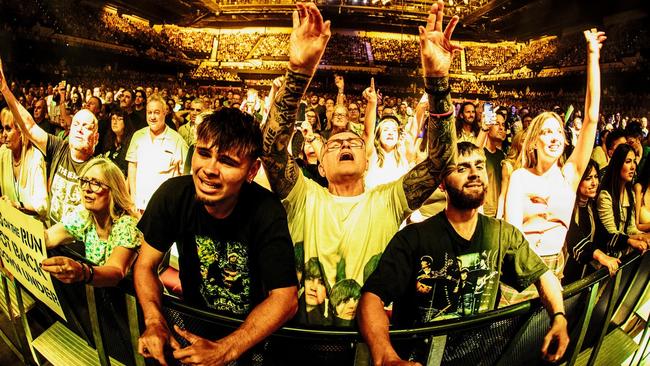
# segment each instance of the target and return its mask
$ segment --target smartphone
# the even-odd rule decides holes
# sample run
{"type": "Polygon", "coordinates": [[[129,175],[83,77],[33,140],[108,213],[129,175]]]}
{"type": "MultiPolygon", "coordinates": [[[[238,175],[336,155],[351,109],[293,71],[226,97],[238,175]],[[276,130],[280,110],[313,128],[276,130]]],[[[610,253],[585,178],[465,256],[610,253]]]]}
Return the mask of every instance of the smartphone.
{"type": "Polygon", "coordinates": [[[484,124],[488,125],[492,124],[492,123],[494,116],[494,107],[492,103],[490,102],[485,102],[483,105],[483,112],[482,116],[484,124]]]}

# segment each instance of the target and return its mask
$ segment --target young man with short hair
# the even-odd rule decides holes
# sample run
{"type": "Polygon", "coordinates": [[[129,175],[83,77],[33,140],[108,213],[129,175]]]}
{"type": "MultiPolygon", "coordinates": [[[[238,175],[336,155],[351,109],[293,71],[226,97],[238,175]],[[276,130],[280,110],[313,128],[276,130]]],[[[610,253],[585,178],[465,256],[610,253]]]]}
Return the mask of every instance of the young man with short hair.
{"type": "MultiPolygon", "coordinates": [[[[460,142],[455,166],[444,179],[440,187],[447,193],[447,206],[446,210],[420,223],[409,225],[395,235],[384,252],[375,271],[366,282],[362,290],[358,319],[361,332],[368,344],[375,364],[400,364],[400,357],[391,344],[389,337],[389,320],[383,305],[393,304],[391,324],[398,328],[415,328],[437,320],[457,318],[492,310],[496,307],[500,280],[522,291],[533,282],[538,289],[542,301],[551,318],[552,323],[543,342],[542,352],[544,359],[555,362],[562,357],[569,341],[560,282],[532,250],[521,232],[508,223],[479,214],[478,209],[484,202],[488,184],[483,151],[469,142],[460,142]],[[550,342],[558,342],[555,352],[549,351],[550,342]]],[[[427,355],[427,350],[408,349],[400,356],[427,355]]],[[[426,361],[416,356],[412,361],[426,361]]]]}
{"type": "Polygon", "coordinates": [[[197,129],[197,144],[192,160],[192,174],[170,179],[161,185],[150,201],[138,226],[145,238],[134,271],[134,281],[139,302],[142,307],[146,328],[139,341],[138,350],[143,356],[154,358],[161,364],[166,365],[163,349],[166,344],[172,345],[174,359],[187,364],[226,364],[241,358],[249,358],[248,350],[272,333],[295,314],[297,307],[297,294],[294,256],[284,209],[279,201],[271,192],[252,182],[260,166],[261,132],[251,117],[236,109],[226,108],[206,115],[197,129]],[[220,333],[196,335],[176,327],[175,332],[189,342],[189,346],[182,348],[173,336],[162,313],[160,282],[156,271],[165,253],[174,242],[178,243],[180,275],[184,301],[192,306],[205,308],[229,315],[245,318],[244,324],[230,334],[224,334],[222,330],[211,330],[220,333]]]}

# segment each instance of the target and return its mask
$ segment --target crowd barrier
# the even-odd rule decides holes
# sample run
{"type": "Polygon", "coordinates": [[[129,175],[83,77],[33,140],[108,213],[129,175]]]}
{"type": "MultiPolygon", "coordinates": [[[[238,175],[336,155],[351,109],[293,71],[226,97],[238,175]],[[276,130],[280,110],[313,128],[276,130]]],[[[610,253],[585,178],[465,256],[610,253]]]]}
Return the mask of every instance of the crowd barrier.
{"type": "MultiPolygon", "coordinates": [[[[104,289],[81,285],[81,295],[73,300],[87,303],[87,314],[69,316],[71,303],[66,304],[66,324],[54,317],[43,316],[40,312],[32,315],[24,299],[30,295],[21,286],[3,273],[2,277],[4,300],[2,310],[7,313],[12,329],[2,329],[0,336],[21,361],[27,364],[41,365],[45,360],[54,365],[130,365],[141,366],[153,364],[150,360],[143,359],[137,352],[137,340],[143,329],[142,317],[130,280],[116,289],[104,289]],[[124,323],[119,325],[110,319],[116,314],[125,314],[124,323]],[[46,324],[48,328],[44,330],[38,328],[46,324]],[[90,323],[84,327],[78,323],[90,323]]],[[[426,365],[531,365],[542,364],[540,351],[543,338],[549,327],[549,317],[537,298],[523,303],[463,318],[438,321],[421,328],[391,330],[390,336],[396,346],[409,346],[418,342],[427,344],[426,365]]],[[[606,269],[601,269],[578,281],[566,286],[563,292],[571,342],[561,363],[574,366],[582,352],[580,365],[602,364],[608,355],[600,351],[606,335],[618,329],[634,315],[648,290],[649,257],[632,253],[623,258],[620,269],[614,277],[610,277],[606,269]]],[[[368,348],[357,331],[343,329],[335,330],[309,329],[286,326],[273,333],[269,342],[280,339],[313,346],[325,353],[331,345],[348,344],[353,356],[348,364],[358,366],[372,364],[368,348]]],[[[241,320],[190,307],[174,296],[165,295],[163,299],[164,311],[170,324],[175,324],[196,334],[214,334],[215,330],[227,333],[241,324],[241,320]]],[[[636,351],[633,361],[640,365],[646,350],[629,347],[629,355],[636,351]]],[[[262,354],[253,352],[252,364],[262,364],[262,354]]],[[[648,329],[646,316],[642,339],[648,335],[648,329]]]]}

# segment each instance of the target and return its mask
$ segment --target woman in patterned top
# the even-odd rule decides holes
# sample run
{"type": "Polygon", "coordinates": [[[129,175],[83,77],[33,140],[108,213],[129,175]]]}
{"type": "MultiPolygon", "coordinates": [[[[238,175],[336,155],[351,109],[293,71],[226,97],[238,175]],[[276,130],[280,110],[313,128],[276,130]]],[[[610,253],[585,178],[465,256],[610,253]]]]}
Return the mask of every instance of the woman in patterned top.
{"type": "Polygon", "coordinates": [[[62,244],[68,244],[76,240],[85,243],[86,258],[96,265],[90,266],[67,257],[59,256],[45,259],[42,263],[42,268],[64,283],[70,283],[82,281],[99,287],[116,285],[127,273],[134,259],[141,240],[141,234],[136,226],[138,220],[134,205],[128,193],[124,175],[114,163],[105,158],[94,158],[86,164],[80,174],[79,182],[83,198],[83,207],[67,216],[59,223],[46,230],[45,237],[47,249],[50,249],[62,244]]]}

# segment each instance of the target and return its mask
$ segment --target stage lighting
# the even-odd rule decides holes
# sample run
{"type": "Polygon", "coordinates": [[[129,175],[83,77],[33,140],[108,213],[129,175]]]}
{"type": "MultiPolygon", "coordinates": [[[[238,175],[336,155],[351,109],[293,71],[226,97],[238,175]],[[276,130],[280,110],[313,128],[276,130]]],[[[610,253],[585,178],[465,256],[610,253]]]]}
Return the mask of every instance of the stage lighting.
{"type": "Polygon", "coordinates": [[[377,5],[380,3],[380,0],[371,0],[371,4],[376,6],[377,5]]]}

